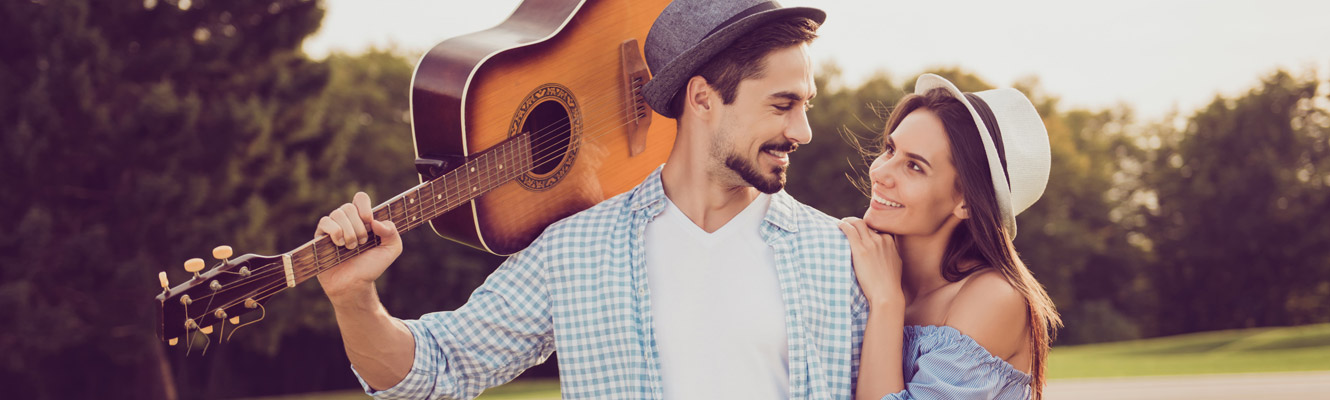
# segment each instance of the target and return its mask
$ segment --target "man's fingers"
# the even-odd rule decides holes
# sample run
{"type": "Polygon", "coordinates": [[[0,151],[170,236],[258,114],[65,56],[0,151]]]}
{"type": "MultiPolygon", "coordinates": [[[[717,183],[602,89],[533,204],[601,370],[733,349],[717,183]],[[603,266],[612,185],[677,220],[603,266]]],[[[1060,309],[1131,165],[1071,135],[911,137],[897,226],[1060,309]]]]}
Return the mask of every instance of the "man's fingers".
{"type": "Polygon", "coordinates": [[[350,249],[354,248],[357,242],[353,226],[343,208],[338,208],[328,215],[340,226],[341,230],[340,235],[333,236],[334,243],[340,246],[344,246],[350,249]]]}
{"type": "MultiPolygon", "coordinates": [[[[314,236],[316,238],[325,234],[331,237],[338,237],[341,233],[341,229],[339,225],[328,216],[323,216],[318,222],[314,236]]],[[[334,241],[335,245],[336,241],[334,241]]]]}
{"type": "Polygon", "coordinates": [[[372,228],[374,232],[380,239],[380,245],[386,247],[390,247],[400,241],[399,235],[394,223],[388,219],[384,221],[372,221],[372,228]]]}
{"type": "Polygon", "coordinates": [[[358,211],[357,206],[347,203],[341,207],[342,212],[347,215],[348,219],[352,226],[354,237],[354,241],[358,244],[362,244],[366,242],[368,238],[368,233],[367,224],[373,219],[366,220],[361,217],[362,214],[358,211]]]}
{"type": "Polygon", "coordinates": [[[362,222],[368,225],[373,221],[371,198],[365,192],[358,192],[354,195],[352,204],[354,204],[356,210],[362,222]]]}

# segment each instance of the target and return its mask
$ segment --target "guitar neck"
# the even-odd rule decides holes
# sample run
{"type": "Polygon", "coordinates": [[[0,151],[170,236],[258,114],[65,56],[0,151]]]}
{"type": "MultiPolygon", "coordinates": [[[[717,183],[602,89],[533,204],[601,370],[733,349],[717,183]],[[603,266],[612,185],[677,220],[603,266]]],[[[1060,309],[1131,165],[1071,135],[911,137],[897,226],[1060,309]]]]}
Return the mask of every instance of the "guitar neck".
{"type": "MultiPolygon", "coordinates": [[[[400,234],[422,226],[429,221],[470,201],[503,184],[515,179],[532,168],[531,135],[523,132],[469,159],[462,165],[434,179],[422,183],[376,206],[372,212],[375,220],[392,221],[400,234]]],[[[288,253],[297,284],[309,279],[334,266],[363,252],[378,246],[380,238],[371,232],[367,242],[351,249],[335,245],[328,236],[324,235],[310,241],[288,253]]]]}

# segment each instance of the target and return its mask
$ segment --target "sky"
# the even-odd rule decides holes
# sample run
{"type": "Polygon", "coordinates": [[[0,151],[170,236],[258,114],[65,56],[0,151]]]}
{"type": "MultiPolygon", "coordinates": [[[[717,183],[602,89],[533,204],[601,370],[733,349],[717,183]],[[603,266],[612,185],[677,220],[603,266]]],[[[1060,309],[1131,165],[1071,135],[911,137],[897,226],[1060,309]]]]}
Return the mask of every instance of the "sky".
{"type": "MultiPolygon", "coordinates": [[[[819,63],[834,61],[844,70],[843,85],[854,86],[876,73],[885,72],[897,85],[930,68],[958,66],[1000,87],[1035,75],[1046,92],[1061,98],[1063,107],[1098,109],[1127,104],[1144,120],[1158,119],[1174,110],[1186,115],[1210,102],[1216,95],[1237,96],[1258,85],[1261,78],[1281,67],[1299,76],[1314,73],[1323,80],[1330,76],[1330,0],[1128,0],[1100,1],[1066,0],[936,1],[784,0],[781,5],[821,7],[829,15],[809,53],[819,63]]],[[[520,0],[323,0],[328,11],[321,30],[304,42],[304,51],[319,59],[334,51],[357,54],[371,47],[394,47],[415,57],[447,38],[492,27],[507,18],[520,0]]]]}

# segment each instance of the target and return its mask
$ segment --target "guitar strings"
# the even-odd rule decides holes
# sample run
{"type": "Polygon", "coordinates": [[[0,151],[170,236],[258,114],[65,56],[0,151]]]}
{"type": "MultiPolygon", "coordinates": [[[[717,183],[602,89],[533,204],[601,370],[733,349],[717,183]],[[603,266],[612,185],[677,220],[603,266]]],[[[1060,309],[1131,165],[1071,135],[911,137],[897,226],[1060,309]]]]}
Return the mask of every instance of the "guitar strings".
{"type": "MultiPolygon", "coordinates": [[[[347,255],[343,254],[344,247],[338,246],[334,246],[336,250],[332,253],[337,256],[338,261],[325,266],[321,262],[315,263],[315,268],[300,272],[300,279],[301,281],[317,275],[325,270],[341,263],[346,258],[353,257],[359,254],[362,250],[371,248],[378,245],[377,235],[373,243],[367,243],[355,249],[346,249],[353,254],[347,255]]],[[[279,282],[252,292],[250,294],[259,294],[258,298],[263,299],[283,290],[285,285],[279,282]]],[[[633,122],[636,118],[629,119],[624,123],[607,130],[588,135],[583,139],[586,141],[593,141],[603,136],[612,132],[618,128],[633,122]]],[[[268,270],[262,273],[254,275],[253,279],[269,277],[279,274],[283,274],[284,270],[273,264],[268,270]]],[[[414,229],[428,220],[428,218],[419,222],[407,221],[405,230],[414,229]]],[[[493,178],[492,174],[486,175],[477,174],[468,176],[472,180],[485,180],[493,178]]],[[[239,286],[232,286],[201,297],[211,298],[214,294],[218,294],[239,288],[239,286]]],[[[430,200],[428,206],[431,211],[437,211],[441,203],[434,200],[430,200]]],[[[597,129],[606,125],[607,120],[609,125],[618,122],[611,119],[607,119],[594,124],[597,129]]],[[[221,308],[229,308],[234,306],[245,299],[237,298],[221,308]]],[[[559,129],[559,126],[551,125],[537,132],[547,132],[551,129],[559,129]]],[[[570,118],[564,118],[560,120],[565,123],[561,125],[565,127],[570,126],[570,118]]],[[[212,309],[210,300],[209,306],[201,313],[199,317],[206,316],[207,312],[212,309]]],[[[563,153],[556,150],[554,156],[561,157],[563,153]]],[[[552,160],[553,158],[547,157],[539,162],[552,160]]],[[[308,261],[308,257],[298,257],[303,261],[308,261]]],[[[320,236],[320,239],[331,239],[326,236],[320,236]]],[[[317,250],[317,242],[315,242],[315,248],[310,251],[317,250]]],[[[477,157],[483,156],[486,153],[482,152],[477,157]]],[[[538,162],[533,162],[533,165],[538,165],[538,162]]],[[[556,137],[554,140],[560,139],[556,137]]],[[[252,296],[246,298],[252,298],[252,296]]]]}
{"type": "MultiPolygon", "coordinates": [[[[571,131],[568,139],[559,135],[537,139],[538,136],[547,135],[555,130],[571,129],[571,114],[565,114],[564,118],[553,121],[541,129],[529,134],[532,138],[541,141],[530,144],[533,160],[531,164],[533,166],[562,157],[567,153],[558,148],[554,148],[545,154],[541,154],[538,148],[559,140],[571,140],[571,131]]],[[[644,117],[637,117],[639,112],[635,107],[620,115],[621,119],[617,119],[613,117],[595,121],[581,131],[596,131],[608,125],[614,125],[617,121],[622,123],[605,130],[584,136],[583,141],[590,142],[600,138],[622,127],[634,123],[644,117]]],[[[333,246],[338,250],[332,251],[339,261],[326,266],[321,262],[314,262],[314,268],[299,272],[300,281],[316,276],[327,269],[344,262],[343,246],[333,246]]],[[[254,294],[258,295],[258,299],[265,299],[283,290],[286,285],[278,282],[251,292],[249,298],[254,298],[254,294]]],[[[615,96],[608,94],[593,98],[582,103],[584,108],[597,108],[607,100],[613,100],[615,96]]],[[[284,273],[283,269],[271,264],[267,271],[253,275],[251,279],[262,278],[284,273]]],[[[372,236],[374,244],[369,242],[356,249],[348,249],[352,258],[357,255],[363,250],[377,246],[379,241],[377,236],[372,236]]],[[[424,207],[429,207],[431,212],[437,211],[441,206],[440,202],[431,199],[428,205],[420,206],[422,212],[424,207]]],[[[406,227],[403,231],[416,228],[429,220],[427,218],[418,222],[406,221],[406,227]]],[[[309,257],[302,255],[298,258],[302,261],[308,261],[312,257],[317,258],[317,239],[309,257]]],[[[493,178],[492,173],[488,175],[468,175],[469,180],[485,180],[493,178]]],[[[228,292],[240,286],[232,286],[204,296],[209,298],[224,291],[228,292]]],[[[220,308],[229,308],[234,306],[244,299],[237,299],[220,308]]],[[[205,316],[210,309],[212,300],[210,299],[208,306],[199,317],[205,316]]],[[[434,181],[428,181],[419,186],[431,186],[432,191],[434,181]]],[[[635,100],[630,99],[622,104],[637,104],[635,100]]],[[[472,199],[468,199],[452,206],[442,205],[452,208],[472,199]]],[[[475,157],[478,159],[487,153],[482,151],[475,157]]],[[[324,235],[319,239],[331,239],[324,235]]],[[[258,320],[239,325],[243,326],[258,320]]]]}

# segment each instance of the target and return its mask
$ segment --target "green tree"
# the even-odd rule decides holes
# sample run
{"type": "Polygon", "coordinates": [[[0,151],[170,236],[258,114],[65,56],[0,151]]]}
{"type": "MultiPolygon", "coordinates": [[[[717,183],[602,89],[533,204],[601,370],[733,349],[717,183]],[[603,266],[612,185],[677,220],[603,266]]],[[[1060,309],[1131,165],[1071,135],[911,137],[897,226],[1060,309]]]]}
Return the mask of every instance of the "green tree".
{"type": "Polygon", "coordinates": [[[311,109],[329,79],[327,66],[307,60],[297,49],[304,37],[318,28],[323,12],[314,1],[134,1],[46,0],[0,4],[0,31],[12,40],[0,42],[0,89],[8,94],[0,99],[4,133],[0,168],[7,189],[0,192],[0,214],[11,228],[0,240],[0,306],[8,323],[0,335],[1,379],[10,394],[26,398],[170,397],[172,385],[186,398],[225,390],[185,378],[175,383],[171,375],[202,376],[223,357],[195,358],[185,362],[155,339],[155,318],[148,297],[158,291],[154,275],[165,268],[177,284],[186,277],[178,267],[185,258],[201,255],[224,238],[241,251],[272,252],[284,231],[274,226],[309,226],[308,217],[291,212],[324,207],[323,171],[309,167],[336,159],[336,141],[322,134],[311,109]],[[70,377],[99,384],[70,384],[70,377]]]}
{"type": "Polygon", "coordinates": [[[1330,115],[1318,90],[1320,83],[1314,77],[1298,78],[1280,70],[1265,78],[1258,87],[1238,98],[1218,98],[1190,118],[1184,130],[1162,129],[1154,137],[1161,146],[1149,157],[1143,178],[1158,200],[1144,206],[1149,222],[1146,233],[1158,260],[1151,272],[1160,297],[1158,316],[1161,334],[1220,329],[1330,321],[1330,247],[1325,246],[1330,235],[1330,167],[1330,115]]]}

